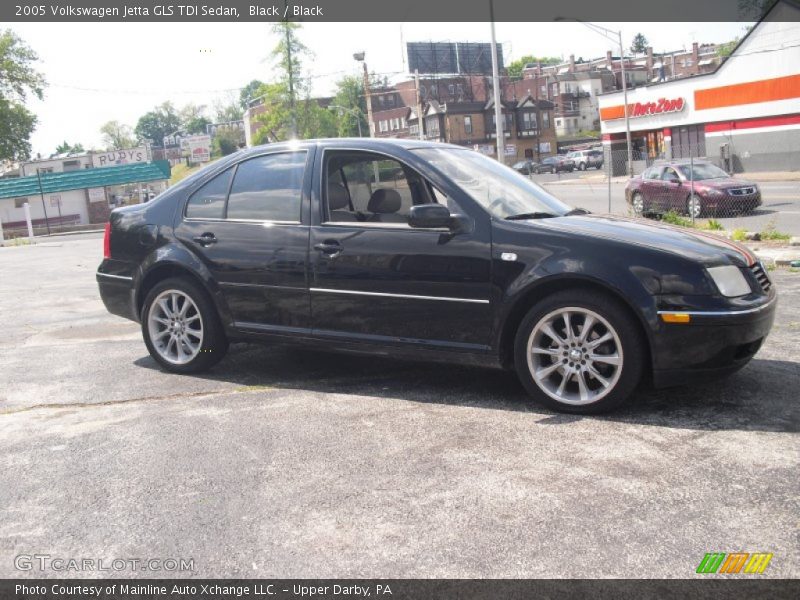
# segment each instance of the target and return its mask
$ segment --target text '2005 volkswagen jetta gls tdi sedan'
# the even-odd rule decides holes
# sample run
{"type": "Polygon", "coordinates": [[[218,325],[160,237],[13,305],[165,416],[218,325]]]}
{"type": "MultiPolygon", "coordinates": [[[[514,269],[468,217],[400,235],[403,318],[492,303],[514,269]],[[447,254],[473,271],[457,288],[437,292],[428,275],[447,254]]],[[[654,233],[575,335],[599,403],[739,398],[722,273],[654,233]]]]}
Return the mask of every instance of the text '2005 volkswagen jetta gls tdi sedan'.
{"type": "Polygon", "coordinates": [[[324,349],[355,350],[394,356],[513,368],[532,397],[555,410],[592,414],[619,406],[644,378],[658,386],[733,372],[751,359],[771,330],[777,295],[763,266],[743,247],[714,236],[610,216],[597,216],[569,207],[523,176],[473,150],[448,145],[396,140],[339,139],[275,144],[238,152],[210,165],[148,203],[114,210],[107,227],[104,258],[96,276],[108,311],[140,322],[148,352],[164,369],[182,374],[208,369],[223,357],[231,340],[305,344],[324,349]]]}

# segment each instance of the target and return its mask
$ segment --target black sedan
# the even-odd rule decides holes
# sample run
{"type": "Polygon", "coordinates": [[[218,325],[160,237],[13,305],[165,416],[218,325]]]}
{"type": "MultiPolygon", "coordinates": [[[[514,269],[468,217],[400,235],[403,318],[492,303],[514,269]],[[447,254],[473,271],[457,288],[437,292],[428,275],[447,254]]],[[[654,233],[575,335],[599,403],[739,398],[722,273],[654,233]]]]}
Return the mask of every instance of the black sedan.
{"type": "Polygon", "coordinates": [[[206,370],[223,358],[231,341],[303,344],[317,349],[353,351],[420,360],[438,360],[514,369],[531,397],[557,410],[586,413],[608,410],[625,401],[644,378],[663,386],[731,372],[744,366],[760,348],[772,325],[777,295],[764,269],[748,250],[727,240],[636,220],[592,215],[564,204],[527,178],[481,154],[462,147],[405,140],[338,139],[274,144],[240,151],[205,168],[148,203],[114,210],[106,229],[105,256],[96,275],[102,299],[110,312],[139,321],[151,356],[167,371],[189,373],[206,370]]]}
{"type": "Polygon", "coordinates": [[[565,156],[558,155],[546,158],[539,163],[533,165],[533,172],[538,174],[545,173],[572,172],[575,168],[575,162],[565,156]]]}

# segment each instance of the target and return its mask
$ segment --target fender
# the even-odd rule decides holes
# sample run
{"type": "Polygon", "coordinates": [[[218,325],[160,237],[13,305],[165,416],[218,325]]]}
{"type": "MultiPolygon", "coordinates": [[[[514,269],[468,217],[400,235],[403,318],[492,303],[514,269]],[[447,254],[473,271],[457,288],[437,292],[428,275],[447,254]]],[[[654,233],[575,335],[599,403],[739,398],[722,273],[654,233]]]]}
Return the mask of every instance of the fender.
{"type": "Polygon", "coordinates": [[[183,270],[193,276],[209,294],[224,326],[228,329],[232,326],[233,320],[228,306],[221,289],[212,276],[205,264],[194,254],[177,242],[171,241],[152,250],[143,260],[134,277],[135,296],[137,309],[144,300],[141,293],[143,285],[150,274],[165,267],[183,270]]]}

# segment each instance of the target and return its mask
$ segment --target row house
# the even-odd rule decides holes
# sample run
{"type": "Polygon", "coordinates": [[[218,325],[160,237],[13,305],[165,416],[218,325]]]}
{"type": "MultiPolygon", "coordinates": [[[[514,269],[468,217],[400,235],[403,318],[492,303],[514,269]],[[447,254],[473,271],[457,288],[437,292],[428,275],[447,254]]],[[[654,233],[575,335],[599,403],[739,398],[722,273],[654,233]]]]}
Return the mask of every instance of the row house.
{"type": "MultiPolygon", "coordinates": [[[[405,100],[410,103],[402,108],[390,108],[373,112],[376,137],[418,138],[420,126],[425,140],[451,143],[469,147],[489,155],[496,155],[497,129],[495,119],[494,99],[488,95],[483,81],[463,81],[470,78],[462,77],[449,82],[443,79],[426,81],[429,98],[422,103],[422,115],[417,115],[415,82],[411,82],[413,94],[405,100]],[[433,89],[440,99],[430,97],[433,89]],[[458,85],[462,85],[460,100],[458,85]]],[[[504,121],[505,157],[508,162],[526,159],[538,160],[556,153],[556,136],[553,117],[555,106],[551,101],[536,98],[526,89],[524,93],[511,82],[505,81],[503,87],[502,113],[504,121]]],[[[397,85],[395,90],[403,99],[407,81],[397,85]]],[[[373,92],[373,108],[376,107],[373,92]]]]}

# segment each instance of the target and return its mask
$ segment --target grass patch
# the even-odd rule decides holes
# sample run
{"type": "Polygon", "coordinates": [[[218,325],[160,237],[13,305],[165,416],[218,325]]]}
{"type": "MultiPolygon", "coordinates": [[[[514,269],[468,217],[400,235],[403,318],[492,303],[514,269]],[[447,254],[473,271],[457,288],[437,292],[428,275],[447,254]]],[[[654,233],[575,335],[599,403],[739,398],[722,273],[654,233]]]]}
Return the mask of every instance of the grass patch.
{"type": "Polygon", "coordinates": [[[768,228],[760,233],[761,240],[782,241],[787,241],[791,239],[791,235],[781,232],[777,231],[773,228],[768,228]]]}
{"type": "Polygon", "coordinates": [[[661,216],[661,222],[685,227],[694,228],[696,223],[693,223],[691,219],[681,216],[677,212],[673,211],[668,211],[661,216]]]}
{"type": "Polygon", "coordinates": [[[733,231],[731,236],[734,241],[746,241],[746,229],[742,228],[738,228],[733,231]]]}
{"type": "Polygon", "coordinates": [[[710,219],[704,223],[700,224],[700,229],[712,231],[723,231],[724,229],[723,225],[718,221],[714,219],[710,219]]]}

